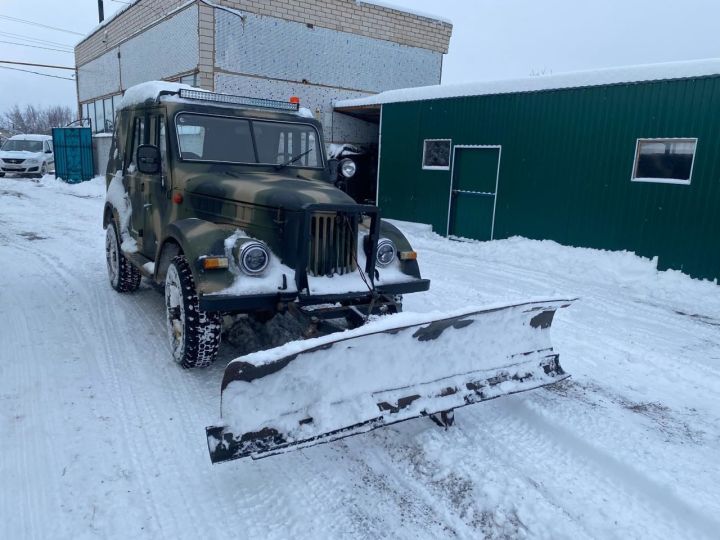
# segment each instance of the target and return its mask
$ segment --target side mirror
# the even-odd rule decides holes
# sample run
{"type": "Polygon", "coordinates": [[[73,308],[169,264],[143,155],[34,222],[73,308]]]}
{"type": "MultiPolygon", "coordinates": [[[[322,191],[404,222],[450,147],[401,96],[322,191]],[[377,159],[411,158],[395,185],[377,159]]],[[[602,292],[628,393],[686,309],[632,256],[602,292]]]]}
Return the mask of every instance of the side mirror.
{"type": "Polygon", "coordinates": [[[137,149],[136,158],[137,165],[139,173],[148,174],[159,174],[161,167],[161,158],[159,148],[153,145],[140,145],[137,149]]]}
{"type": "Polygon", "coordinates": [[[47,154],[51,154],[53,151],[49,149],[48,149],[44,152],[47,154]]]}

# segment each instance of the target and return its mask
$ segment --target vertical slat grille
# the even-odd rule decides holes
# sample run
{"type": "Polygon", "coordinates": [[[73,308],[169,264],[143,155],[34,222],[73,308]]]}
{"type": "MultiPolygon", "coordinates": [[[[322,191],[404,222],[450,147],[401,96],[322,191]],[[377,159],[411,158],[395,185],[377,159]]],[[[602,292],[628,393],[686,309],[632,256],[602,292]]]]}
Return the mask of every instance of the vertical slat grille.
{"type": "Polygon", "coordinates": [[[357,220],[351,215],[345,215],[332,212],[324,212],[311,215],[311,223],[308,268],[308,273],[313,276],[324,276],[341,275],[353,272],[356,268],[357,220]]]}

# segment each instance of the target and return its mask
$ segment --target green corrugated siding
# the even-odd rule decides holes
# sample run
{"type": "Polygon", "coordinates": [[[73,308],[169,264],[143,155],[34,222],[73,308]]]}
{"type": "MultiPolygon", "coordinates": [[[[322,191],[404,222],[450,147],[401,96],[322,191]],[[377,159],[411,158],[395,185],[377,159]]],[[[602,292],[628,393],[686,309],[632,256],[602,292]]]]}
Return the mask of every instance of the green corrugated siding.
{"type": "Polygon", "coordinates": [[[495,239],[518,235],[538,239],[552,239],[567,245],[631,251],[647,257],[659,256],[659,268],[676,268],[699,278],[720,278],[720,81],[720,76],[679,80],[390,104],[383,106],[379,204],[385,217],[429,223],[441,234],[446,232],[450,183],[450,171],[426,171],[421,168],[423,139],[451,138],[454,145],[503,145],[495,225],[495,239]],[[698,142],[691,185],[630,182],[637,138],[697,137],[698,142]]]}

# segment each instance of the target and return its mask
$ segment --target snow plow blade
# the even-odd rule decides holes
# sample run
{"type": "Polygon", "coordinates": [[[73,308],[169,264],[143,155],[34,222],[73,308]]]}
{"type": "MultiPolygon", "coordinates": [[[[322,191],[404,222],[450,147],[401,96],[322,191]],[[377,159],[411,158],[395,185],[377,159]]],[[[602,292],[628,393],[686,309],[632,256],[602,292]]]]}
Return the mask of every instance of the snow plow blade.
{"type": "Polygon", "coordinates": [[[267,351],[252,354],[233,361],[225,369],[221,397],[221,423],[206,429],[211,461],[215,463],[246,457],[257,459],[362,433],[384,426],[551,384],[567,378],[551,345],[549,332],[556,310],[570,305],[573,300],[544,300],[517,304],[506,304],[443,317],[406,313],[383,317],[360,328],[307,341],[295,342],[267,351]]]}

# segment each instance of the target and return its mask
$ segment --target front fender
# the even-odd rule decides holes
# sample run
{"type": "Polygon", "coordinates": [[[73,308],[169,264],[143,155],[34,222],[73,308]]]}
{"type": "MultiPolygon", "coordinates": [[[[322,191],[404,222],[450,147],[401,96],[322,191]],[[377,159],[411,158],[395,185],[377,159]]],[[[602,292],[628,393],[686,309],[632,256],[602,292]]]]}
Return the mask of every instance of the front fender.
{"type": "MultiPolygon", "coordinates": [[[[180,249],[188,261],[192,270],[197,292],[203,294],[222,291],[233,284],[234,276],[229,270],[223,269],[204,271],[198,263],[200,256],[226,256],[224,241],[238,229],[234,226],[218,224],[195,218],[189,218],[174,222],[167,227],[165,237],[159,249],[156,261],[163,261],[163,254],[169,245],[176,244],[180,249]]],[[[157,271],[158,275],[162,270],[158,267],[157,271]]]]}
{"type": "MultiPolygon", "coordinates": [[[[394,225],[384,220],[381,220],[380,231],[380,237],[392,240],[399,252],[408,251],[412,251],[412,247],[411,245],[403,233],[394,225]]],[[[400,260],[400,269],[405,274],[420,279],[421,277],[419,266],[416,260],[400,260]]]]}

